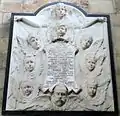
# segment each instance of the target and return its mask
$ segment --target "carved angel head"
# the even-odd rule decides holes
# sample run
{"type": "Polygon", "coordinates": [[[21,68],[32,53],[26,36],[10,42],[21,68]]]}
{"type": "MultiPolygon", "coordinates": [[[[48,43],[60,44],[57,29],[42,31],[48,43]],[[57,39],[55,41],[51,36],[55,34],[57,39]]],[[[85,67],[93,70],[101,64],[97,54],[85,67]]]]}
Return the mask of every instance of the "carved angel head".
{"type": "Polygon", "coordinates": [[[93,71],[94,70],[96,65],[96,61],[95,54],[94,53],[90,53],[86,55],[85,60],[86,66],[89,71],[93,71]]]}
{"type": "Polygon", "coordinates": [[[66,103],[67,99],[68,90],[66,86],[64,85],[56,85],[53,89],[52,95],[51,96],[51,100],[56,106],[60,107],[64,105],[66,103]]]}
{"type": "Polygon", "coordinates": [[[24,61],[24,66],[26,71],[32,72],[34,69],[36,64],[35,60],[35,56],[32,54],[27,54],[26,56],[25,54],[24,61]]]}
{"type": "Polygon", "coordinates": [[[56,29],[57,35],[58,37],[62,37],[66,34],[67,30],[67,26],[63,25],[59,25],[56,29]]]}
{"type": "Polygon", "coordinates": [[[20,89],[23,95],[27,97],[28,96],[32,94],[34,88],[33,85],[31,81],[21,81],[20,85],[20,89]]]}
{"type": "Polygon", "coordinates": [[[31,34],[29,34],[27,40],[28,44],[32,46],[33,49],[37,50],[41,47],[41,43],[40,39],[36,36],[31,34]]]}
{"type": "Polygon", "coordinates": [[[84,35],[80,41],[80,44],[83,50],[85,50],[89,48],[93,42],[93,38],[91,36],[87,36],[86,34],[86,36],[84,35]]]}
{"type": "Polygon", "coordinates": [[[61,19],[66,16],[67,12],[67,10],[64,4],[62,3],[58,3],[60,4],[57,4],[54,10],[55,14],[55,17],[59,19],[61,19]]]}
{"type": "Polygon", "coordinates": [[[87,90],[88,94],[90,97],[94,97],[96,95],[98,84],[96,80],[92,78],[89,78],[87,81],[87,90]]]}

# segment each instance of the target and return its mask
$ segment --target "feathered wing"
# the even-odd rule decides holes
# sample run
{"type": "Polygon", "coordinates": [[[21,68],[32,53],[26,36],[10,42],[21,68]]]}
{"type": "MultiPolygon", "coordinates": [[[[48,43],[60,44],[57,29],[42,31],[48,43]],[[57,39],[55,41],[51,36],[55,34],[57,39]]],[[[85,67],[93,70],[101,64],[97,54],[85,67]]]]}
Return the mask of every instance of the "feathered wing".
{"type": "Polygon", "coordinates": [[[22,74],[23,70],[23,61],[25,53],[26,52],[25,49],[26,45],[25,47],[25,43],[22,38],[21,38],[17,36],[16,35],[17,46],[12,49],[11,64],[11,71],[10,71],[14,78],[18,78],[18,76],[22,74]]]}
{"type": "Polygon", "coordinates": [[[105,39],[100,39],[98,40],[97,40],[93,43],[91,47],[90,52],[95,52],[95,55],[97,53],[103,44],[104,40],[105,39]]]}
{"type": "Polygon", "coordinates": [[[25,105],[24,110],[49,110],[50,108],[50,97],[46,95],[42,95],[44,96],[39,96],[35,98],[29,103],[25,105]]]}

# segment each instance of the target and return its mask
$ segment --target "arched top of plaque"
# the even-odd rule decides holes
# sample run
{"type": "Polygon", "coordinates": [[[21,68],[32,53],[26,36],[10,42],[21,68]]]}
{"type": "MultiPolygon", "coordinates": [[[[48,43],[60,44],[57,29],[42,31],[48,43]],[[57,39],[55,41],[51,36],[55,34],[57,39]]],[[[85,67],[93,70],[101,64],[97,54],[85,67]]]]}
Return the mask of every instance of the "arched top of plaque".
{"type": "MultiPolygon", "coordinates": [[[[34,13],[13,13],[12,16],[14,17],[12,21],[18,22],[21,21],[25,24],[29,25],[29,26],[41,29],[43,28],[47,28],[46,35],[46,36],[49,41],[49,37],[52,36],[48,34],[52,33],[55,37],[55,27],[60,27],[58,26],[63,25],[67,26],[66,28],[70,31],[67,33],[71,34],[71,38],[73,39],[75,38],[74,35],[75,29],[79,29],[79,30],[87,28],[99,22],[105,22],[107,21],[109,16],[108,15],[88,14],[81,8],[71,3],[63,2],[55,2],[44,5],[40,8],[34,13]]],[[[25,28],[26,31],[28,31],[28,29],[25,28]]],[[[39,31],[40,33],[40,30],[39,31]]]]}
{"type": "MultiPolygon", "coordinates": [[[[41,27],[42,24],[43,28],[46,24],[50,25],[54,25],[55,26],[60,24],[65,25],[71,25],[71,23],[73,27],[78,26],[78,27],[82,27],[85,21],[86,21],[85,17],[88,16],[86,12],[81,8],[74,5],[70,3],[64,2],[54,2],[43,6],[40,8],[34,13],[13,13],[13,15],[20,15],[20,18],[23,14],[24,18],[23,21],[27,23],[28,24],[30,23],[31,26],[38,27],[38,28],[41,27]]],[[[18,17],[17,19],[19,19],[18,17]]]]}
{"type": "Polygon", "coordinates": [[[71,11],[75,12],[76,10],[76,13],[79,12],[79,15],[84,16],[82,17],[87,16],[87,13],[81,8],[71,3],[65,2],[52,2],[54,3],[50,3],[43,6],[37,10],[34,14],[37,15],[41,14],[41,12],[47,11],[49,8],[50,11],[56,9],[56,8],[60,8],[61,7],[62,8],[66,8],[66,11],[69,11],[73,12],[71,11]]]}
{"type": "Polygon", "coordinates": [[[87,13],[81,8],[80,7],[73,4],[69,2],[51,2],[53,3],[49,3],[47,4],[42,6],[41,8],[37,9],[38,10],[34,13],[37,14],[43,9],[49,7],[53,7],[61,5],[63,5],[71,9],[73,9],[80,10],[82,14],[87,15],[87,13]]]}

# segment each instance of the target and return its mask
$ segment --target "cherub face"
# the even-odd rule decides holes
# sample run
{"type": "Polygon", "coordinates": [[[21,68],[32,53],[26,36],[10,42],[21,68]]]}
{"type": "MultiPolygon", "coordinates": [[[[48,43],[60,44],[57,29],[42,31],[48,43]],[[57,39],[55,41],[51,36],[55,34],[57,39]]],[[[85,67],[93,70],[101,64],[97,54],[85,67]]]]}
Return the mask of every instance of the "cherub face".
{"type": "Polygon", "coordinates": [[[95,68],[96,63],[95,58],[91,56],[92,57],[88,56],[90,57],[86,58],[86,66],[89,71],[93,71],[95,68]]]}
{"type": "Polygon", "coordinates": [[[57,30],[57,34],[60,38],[61,37],[65,35],[67,31],[67,27],[64,25],[62,25],[58,27],[57,30]]]}
{"type": "Polygon", "coordinates": [[[40,48],[41,41],[36,37],[31,36],[28,41],[28,42],[32,47],[33,48],[37,50],[40,48]]]}
{"type": "Polygon", "coordinates": [[[35,66],[35,59],[31,57],[26,57],[24,61],[25,68],[27,71],[32,72],[34,70],[35,66]]]}
{"type": "Polygon", "coordinates": [[[93,41],[92,37],[86,37],[82,39],[81,42],[81,46],[83,50],[84,50],[90,47],[93,41]]]}
{"type": "Polygon", "coordinates": [[[55,87],[53,93],[51,97],[51,101],[57,106],[60,107],[64,105],[66,103],[67,99],[67,92],[66,87],[62,86],[59,86],[59,85],[55,87]]]}
{"type": "Polygon", "coordinates": [[[97,89],[97,85],[92,84],[88,84],[87,87],[87,91],[89,96],[94,97],[96,95],[97,89]]]}
{"type": "Polygon", "coordinates": [[[23,82],[21,86],[21,89],[24,96],[30,96],[28,95],[32,94],[33,90],[33,86],[31,85],[29,84],[31,83],[23,82]]]}
{"type": "Polygon", "coordinates": [[[65,15],[66,17],[66,11],[67,13],[66,7],[64,5],[60,5],[56,7],[56,11],[54,12],[56,12],[56,16],[60,19],[62,19],[65,15]]]}

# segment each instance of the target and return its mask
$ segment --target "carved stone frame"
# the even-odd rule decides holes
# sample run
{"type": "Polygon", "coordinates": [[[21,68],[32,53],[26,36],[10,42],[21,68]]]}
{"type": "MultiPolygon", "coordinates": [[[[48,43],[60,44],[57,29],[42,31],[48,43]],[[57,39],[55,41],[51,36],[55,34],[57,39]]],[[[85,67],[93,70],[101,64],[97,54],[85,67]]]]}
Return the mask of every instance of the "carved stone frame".
{"type": "Polygon", "coordinates": [[[95,111],[88,111],[90,112],[85,111],[73,112],[74,111],[67,112],[59,111],[61,112],[47,111],[7,111],[6,108],[7,91],[8,87],[9,75],[10,59],[11,55],[12,39],[13,33],[14,17],[15,16],[21,15],[28,16],[34,16],[41,10],[46,7],[50,5],[53,5],[59,2],[55,2],[53,3],[52,3],[45,5],[40,8],[34,13],[12,13],[11,18],[10,28],[9,37],[8,51],[7,56],[6,71],[5,75],[4,88],[3,96],[2,113],[4,115],[36,115],[34,116],[39,115],[67,115],[71,116],[75,115],[78,116],[76,115],[84,116],[93,115],[97,116],[95,115],[101,116],[105,115],[106,116],[106,115],[111,116],[117,116],[118,114],[118,104],[117,95],[116,80],[115,67],[114,62],[114,58],[113,54],[114,56],[113,46],[111,30],[110,17],[109,15],[101,14],[88,14],[82,9],[70,3],[62,2],[62,3],[73,6],[80,10],[86,17],[105,17],[107,18],[107,22],[108,26],[107,25],[108,30],[109,44],[110,57],[111,67],[112,75],[113,87],[114,101],[115,111],[113,112],[99,111],[101,112],[95,111]]]}

